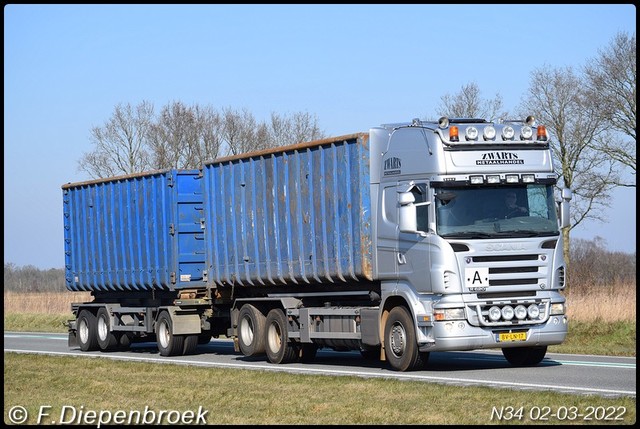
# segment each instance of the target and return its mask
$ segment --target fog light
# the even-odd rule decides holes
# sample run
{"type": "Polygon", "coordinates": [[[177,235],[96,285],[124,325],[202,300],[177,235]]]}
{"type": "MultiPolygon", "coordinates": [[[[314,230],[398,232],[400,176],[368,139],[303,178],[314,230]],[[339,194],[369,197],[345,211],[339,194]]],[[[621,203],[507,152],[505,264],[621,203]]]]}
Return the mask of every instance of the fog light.
{"type": "Polygon", "coordinates": [[[515,317],[520,320],[522,320],[526,318],[527,314],[527,309],[523,306],[525,305],[520,305],[516,306],[514,311],[515,313],[515,317]]]}
{"type": "Polygon", "coordinates": [[[514,316],[514,309],[510,306],[508,305],[503,307],[501,312],[502,316],[505,320],[511,320],[514,316]]]}
{"type": "Polygon", "coordinates": [[[488,315],[490,320],[494,322],[498,321],[501,317],[501,313],[500,308],[496,306],[492,306],[489,310],[488,315]]]}
{"type": "Polygon", "coordinates": [[[538,319],[540,314],[540,312],[539,308],[537,304],[532,304],[527,308],[527,312],[530,319],[538,319]]]}

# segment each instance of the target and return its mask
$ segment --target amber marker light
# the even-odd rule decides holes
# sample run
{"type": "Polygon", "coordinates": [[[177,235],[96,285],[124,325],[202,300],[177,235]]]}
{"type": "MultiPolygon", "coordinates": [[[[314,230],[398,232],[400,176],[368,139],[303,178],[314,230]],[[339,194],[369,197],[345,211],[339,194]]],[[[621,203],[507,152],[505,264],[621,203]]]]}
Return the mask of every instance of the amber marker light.
{"type": "Polygon", "coordinates": [[[537,130],[537,140],[542,141],[547,141],[547,137],[546,126],[540,125],[538,125],[537,130]]]}
{"type": "Polygon", "coordinates": [[[459,142],[459,131],[457,126],[451,126],[450,129],[449,133],[450,141],[455,142],[459,142]]]}

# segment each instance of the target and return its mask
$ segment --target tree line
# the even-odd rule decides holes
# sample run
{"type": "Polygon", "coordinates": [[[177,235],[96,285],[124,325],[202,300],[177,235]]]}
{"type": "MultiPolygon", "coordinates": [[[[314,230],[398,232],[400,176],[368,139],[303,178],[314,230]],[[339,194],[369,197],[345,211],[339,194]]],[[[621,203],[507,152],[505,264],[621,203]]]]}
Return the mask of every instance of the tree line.
{"type": "MultiPolygon", "coordinates": [[[[465,85],[455,94],[442,94],[436,115],[424,119],[435,120],[440,116],[482,118],[493,121],[521,119],[533,114],[539,124],[546,126],[554,156],[554,167],[559,178],[558,188],[566,187],[572,190],[571,225],[563,230],[565,260],[570,263],[570,231],[587,220],[605,221],[606,209],[611,206],[612,192],[615,187],[636,187],[636,35],[621,32],[580,67],[554,67],[547,64],[532,70],[530,84],[513,114],[504,109],[502,96],[498,93],[492,99],[484,99],[475,81],[465,85]]],[[[90,130],[93,149],[83,155],[77,167],[94,178],[103,178],[165,168],[200,168],[204,162],[221,157],[324,138],[316,116],[307,112],[298,112],[291,115],[272,113],[269,120],[260,122],[246,109],[224,108],[220,110],[211,106],[187,105],[178,101],[167,104],[156,114],[152,103],[144,101],[136,106],[117,105],[112,116],[104,125],[90,130]]]]}
{"type": "MultiPolygon", "coordinates": [[[[604,239],[597,237],[593,240],[574,239],[571,249],[573,262],[569,268],[569,287],[574,291],[580,288],[601,287],[605,288],[624,283],[636,283],[636,253],[612,252],[607,250],[604,239]]],[[[65,274],[65,269],[51,269],[43,270],[31,265],[17,266],[12,263],[4,263],[4,290],[14,292],[59,292],[66,291],[65,274]]]]}

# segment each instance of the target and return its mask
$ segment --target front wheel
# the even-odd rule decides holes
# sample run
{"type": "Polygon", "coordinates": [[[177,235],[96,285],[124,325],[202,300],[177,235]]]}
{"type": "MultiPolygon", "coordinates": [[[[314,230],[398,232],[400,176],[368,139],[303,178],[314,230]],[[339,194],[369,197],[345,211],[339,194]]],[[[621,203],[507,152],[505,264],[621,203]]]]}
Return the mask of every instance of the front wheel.
{"type": "Polygon", "coordinates": [[[517,367],[534,366],[541,362],[546,354],[547,346],[537,346],[533,347],[503,348],[502,352],[504,356],[510,364],[517,367]]]}
{"type": "Polygon", "coordinates": [[[174,335],[172,332],[172,321],[170,316],[167,311],[162,311],[156,321],[155,330],[157,341],[157,345],[161,356],[174,356],[183,354],[184,340],[184,336],[178,335],[174,335]]]}
{"type": "Polygon", "coordinates": [[[266,320],[265,343],[266,352],[269,362],[277,364],[293,362],[297,357],[297,348],[288,341],[287,319],[282,309],[275,308],[271,310],[267,315],[266,320]]]}
{"type": "Polygon", "coordinates": [[[416,369],[423,366],[423,359],[425,356],[419,352],[414,324],[409,310],[403,306],[399,306],[392,309],[389,313],[385,326],[385,355],[390,364],[395,370],[402,371],[408,371],[416,369]]]}

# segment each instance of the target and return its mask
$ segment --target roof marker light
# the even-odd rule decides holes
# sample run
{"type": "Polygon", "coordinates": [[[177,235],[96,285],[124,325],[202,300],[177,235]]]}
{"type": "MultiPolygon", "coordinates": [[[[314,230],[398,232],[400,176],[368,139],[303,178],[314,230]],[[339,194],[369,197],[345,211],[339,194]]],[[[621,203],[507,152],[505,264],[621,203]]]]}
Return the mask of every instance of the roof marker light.
{"type": "Polygon", "coordinates": [[[543,125],[539,125],[537,128],[537,140],[540,141],[547,141],[547,136],[546,127],[543,125]]]}
{"type": "Polygon", "coordinates": [[[449,137],[451,142],[459,142],[459,131],[457,126],[451,126],[449,130],[449,137]]]}
{"type": "Polygon", "coordinates": [[[487,183],[492,184],[499,184],[500,182],[500,176],[498,175],[487,175],[487,183]]]}
{"type": "Polygon", "coordinates": [[[534,183],[535,181],[535,175],[531,174],[523,174],[522,177],[522,181],[525,183],[534,183]]]}
{"type": "Polygon", "coordinates": [[[519,175],[515,174],[509,174],[505,176],[507,184],[508,183],[518,183],[519,181],[519,175]]]}
{"type": "Polygon", "coordinates": [[[471,184],[475,185],[484,183],[484,179],[482,175],[476,175],[472,176],[469,176],[470,182],[471,184]]]}

